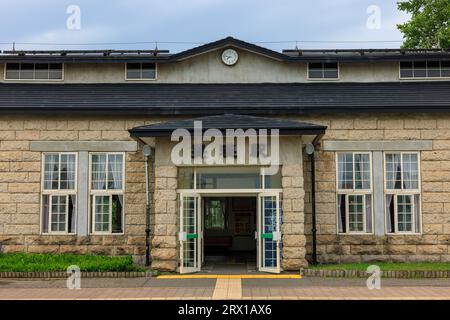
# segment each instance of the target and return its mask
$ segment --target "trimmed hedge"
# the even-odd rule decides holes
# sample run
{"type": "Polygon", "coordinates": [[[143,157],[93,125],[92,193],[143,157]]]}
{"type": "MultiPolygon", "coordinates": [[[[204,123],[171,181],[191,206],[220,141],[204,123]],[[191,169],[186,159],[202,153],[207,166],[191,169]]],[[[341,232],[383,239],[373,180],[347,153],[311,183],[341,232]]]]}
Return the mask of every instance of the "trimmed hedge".
{"type": "Polygon", "coordinates": [[[58,254],[42,254],[20,253],[12,253],[8,254],[0,253],[0,272],[57,272],[66,271],[69,266],[74,265],[78,266],[82,272],[122,272],[145,271],[146,269],[134,264],[131,256],[120,256],[116,257],[92,255],[58,254]]]}

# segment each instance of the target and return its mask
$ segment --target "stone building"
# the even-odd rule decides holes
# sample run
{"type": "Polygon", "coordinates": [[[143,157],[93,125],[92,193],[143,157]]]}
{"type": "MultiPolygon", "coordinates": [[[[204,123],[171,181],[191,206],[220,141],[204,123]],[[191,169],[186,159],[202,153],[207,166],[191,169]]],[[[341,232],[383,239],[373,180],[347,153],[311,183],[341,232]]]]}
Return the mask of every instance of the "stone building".
{"type": "Polygon", "coordinates": [[[201,271],[221,262],[243,262],[249,268],[270,272],[297,270],[311,262],[408,261],[450,261],[450,55],[448,50],[289,50],[277,52],[232,38],[225,39],[175,54],[164,51],[48,52],[5,51],[0,56],[0,70],[4,75],[0,82],[0,252],[29,252],[131,255],[140,263],[150,263],[154,269],[183,272],[201,271]],[[199,135],[222,134],[224,140],[230,136],[227,130],[244,131],[244,151],[226,146],[216,159],[225,161],[210,164],[202,157],[215,139],[204,139],[182,154],[190,163],[175,163],[173,155],[178,142],[173,133],[177,131],[194,135],[197,123],[203,125],[199,135]],[[277,155],[279,171],[269,173],[269,164],[260,155],[277,155]],[[259,148],[266,137],[266,150],[259,148]]]}

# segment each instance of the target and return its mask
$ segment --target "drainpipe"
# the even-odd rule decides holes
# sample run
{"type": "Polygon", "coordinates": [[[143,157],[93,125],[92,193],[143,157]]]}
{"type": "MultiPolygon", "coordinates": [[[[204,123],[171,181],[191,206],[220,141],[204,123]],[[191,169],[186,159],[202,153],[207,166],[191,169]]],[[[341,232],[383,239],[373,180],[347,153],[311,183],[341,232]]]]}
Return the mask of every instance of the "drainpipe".
{"type": "Polygon", "coordinates": [[[305,147],[305,152],[309,157],[311,165],[311,197],[312,229],[312,265],[318,265],[317,258],[317,236],[316,213],[316,199],[315,176],[315,144],[306,144],[305,147]]]}
{"type": "Polygon", "coordinates": [[[149,167],[150,157],[153,153],[152,148],[148,145],[143,146],[143,151],[145,163],[145,170],[146,202],[146,227],[145,231],[146,237],[146,244],[145,265],[150,267],[150,236],[151,228],[150,230],[151,222],[151,196],[149,182],[149,167]]]}

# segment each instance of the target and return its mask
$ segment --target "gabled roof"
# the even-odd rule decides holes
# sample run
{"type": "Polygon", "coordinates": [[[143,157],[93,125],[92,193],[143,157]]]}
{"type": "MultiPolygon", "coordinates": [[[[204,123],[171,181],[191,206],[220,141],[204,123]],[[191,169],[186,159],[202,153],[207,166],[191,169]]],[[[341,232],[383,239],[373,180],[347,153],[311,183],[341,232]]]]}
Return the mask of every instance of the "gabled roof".
{"type": "Polygon", "coordinates": [[[226,113],[267,116],[272,115],[288,116],[303,114],[363,112],[450,112],[450,81],[428,81],[424,82],[339,83],[284,83],[238,84],[67,84],[26,84],[22,83],[0,84],[0,114],[41,114],[53,115],[59,112],[65,115],[74,114],[85,115],[156,116],[161,115],[198,116],[213,115],[226,113]]]}
{"type": "Polygon", "coordinates": [[[277,119],[243,115],[228,114],[209,116],[184,120],[174,121],[149,125],[137,127],[129,130],[132,137],[149,137],[170,136],[175,129],[185,129],[190,132],[194,132],[194,123],[201,120],[202,132],[210,129],[217,129],[225,133],[226,129],[253,129],[257,130],[262,129],[278,129],[280,135],[315,135],[324,134],[327,127],[298,121],[277,119]]]}
{"type": "Polygon", "coordinates": [[[290,58],[287,55],[244,41],[232,37],[228,37],[223,39],[190,49],[171,56],[170,60],[176,61],[180,61],[195,56],[206,53],[223,48],[230,47],[237,48],[248,51],[268,57],[277,60],[284,61],[290,58]]]}

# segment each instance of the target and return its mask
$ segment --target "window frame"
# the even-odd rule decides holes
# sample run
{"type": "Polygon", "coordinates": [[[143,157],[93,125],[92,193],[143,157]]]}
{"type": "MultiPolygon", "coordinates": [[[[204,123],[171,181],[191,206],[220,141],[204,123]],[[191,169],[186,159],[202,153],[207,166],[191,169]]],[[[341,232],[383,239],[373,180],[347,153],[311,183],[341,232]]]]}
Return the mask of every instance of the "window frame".
{"type": "Polygon", "coordinates": [[[335,153],[335,162],[336,168],[335,172],[336,176],[336,195],[335,199],[336,203],[336,226],[337,234],[342,235],[373,235],[375,231],[374,224],[374,207],[373,184],[373,162],[372,152],[368,151],[341,151],[335,153]],[[355,189],[355,154],[365,154],[369,155],[370,189],[355,189]],[[364,215],[363,220],[363,231],[349,231],[349,202],[348,200],[349,196],[362,196],[363,200],[364,215]],[[353,174],[353,189],[343,189],[339,188],[339,163],[338,159],[340,154],[352,154],[353,174]],[[345,232],[340,232],[339,227],[339,202],[338,200],[340,195],[345,195],[345,215],[346,221],[345,232]],[[366,198],[369,194],[371,207],[370,217],[372,224],[371,232],[367,232],[367,219],[366,204],[367,206],[366,198]]]}
{"type": "Polygon", "coordinates": [[[127,62],[125,63],[124,64],[124,70],[125,76],[124,74],[125,80],[126,81],[156,81],[158,78],[158,63],[154,62],[127,62]],[[142,73],[142,64],[145,63],[153,63],[155,66],[155,77],[153,78],[128,78],[128,64],[131,63],[139,63],[141,66],[141,75],[142,73]]]}
{"type": "Polygon", "coordinates": [[[125,170],[126,152],[89,152],[89,166],[88,193],[89,197],[88,204],[88,219],[89,227],[88,233],[94,235],[121,235],[125,234],[125,183],[126,175],[125,170]],[[95,216],[95,196],[109,196],[110,200],[109,209],[109,231],[95,231],[95,225],[96,221],[95,216]],[[122,189],[108,189],[108,155],[122,155],[122,189]],[[107,188],[103,190],[93,189],[92,186],[92,155],[106,155],[107,160],[105,165],[106,167],[105,175],[106,179],[105,183],[107,188]],[[122,196],[122,232],[112,232],[112,195],[117,195],[122,196]]]}
{"type": "Polygon", "coordinates": [[[339,81],[340,79],[340,63],[338,62],[308,62],[307,65],[306,72],[307,80],[310,81],[339,81]],[[313,63],[321,63],[322,65],[322,74],[324,70],[324,64],[327,63],[336,63],[337,65],[337,77],[335,78],[324,78],[326,77],[318,78],[311,78],[310,75],[310,64],[313,63]]]}
{"type": "MultiPolygon", "coordinates": [[[[63,82],[65,78],[65,63],[60,63],[56,62],[58,63],[43,63],[44,64],[48,64],[49,66],[49,72],[50,70],[50,65],[53,64],[61,64],[62,68],[61,69],[61,79],[34,79],[36,78],[30,79],[20,79],[20,77],[15,79],[8,78],[6,77],[7,71],[7,67],[8,63],[6,63],[4,63],[4,72],[3,77],[4,81],[11,81],[11,82],[15,81],[24,82],[22,81],[39,82],[63,82]]],[[[18,65],[27,64],[33,64],[33,72],[35,78],[35,76],[36,64],[41,64],[41,63],[34,63],[32,62],[28,63],[24,63],[18,62],[20,63],[9,63],[10,64],[20,64],[18,65]]],[[[20,76],[20,72],[19,70],[19,74],[20,76]]]]}
{"type": "Polygon", "coordinates": [[[442,76],[442,66],[442,62],[445,60],[407,60],[403,61],[399,61],[398,64],[398,76],[400,80],[435,80],[450,79],[450,76],[442,76]],[[414,74],[414,63],[416,62],[424,62],[425,64],[425,71],[427,74],[428,68],[428,62],[439,62],[439,68],[441,75],[441,76],[437,77],[431,77],[427,76],[423,77],[415,77],[414,74]],[[402,77],[401,72],[402,71],[401,64],[403,62],[408,62],[412,63],[412,72],[413,76],[411,77],[402,77]]]}
{"type": "Polygon", "coordinates": [[[72,232],[68,233],[68,213],[69,197],[75,195],[77,202],[78,200],[78,152],[42,152],[41,159],[41,182],[40,205],[40,234],[45,235],[73,235],[77,234],[78,207],[76,202],[75,205],[75,222],[74,227],[72,232]],[[51,218],[52,214],[51,205],[51,201],[53,196],[66,196],[67,200],[66,207],[66,224],[64,232],[58,231],[51,231],[51,218]],[[61,155],[75,155],[74,189],[60,189],[61,179],[61,172],[60,168],[61,160],[61,155]],[[58,189],[45,189],[45,156],[51,154],[58,154],[59,159],[58,182],[58,189]],[[43,232],[43,220],[44,216],[43,203],[43,196],[49,196],[49,203],[48,224],[48,228],[47,232],[43,232]]]}
{"type": "Polygon", "coordinates": [[[422,218],[422,204],[421,171],[421,153],[418,151],[385,151],[383,154],[383,170],[384,190],[383,197],[385,205],[384,206],[385,232],[386,235],[421,235],[423,231],[422,218]],[[403,154],[417,154],[418,184],[418,189],[404,189],[403,182],[403,154]],[[401,156],[400,160],[401,166],[401,189],[388,189],[386,175],[387,174],[386,167],[387,162],[385,157],[389,154],[400,154],[401,156]],[[398,196],[411,196],[412,200],[411,204],[412,210],[412,231],[398,231],[398,209],[397,205],[398,201],[398,196]],[[388,226],[386,199],[387,195],[393,195],[394,201],[394,232],[390,232],[388,226]],[[416,220],[415,213],[416,207],[414,201],[415,194],[419,196],[418,206],[419,206],[418,216],[419,224],[419,232],[416,232],[416,220]]]}

